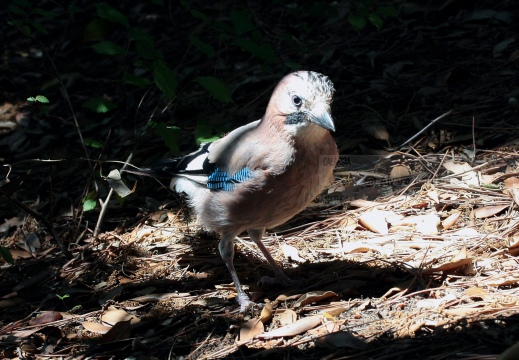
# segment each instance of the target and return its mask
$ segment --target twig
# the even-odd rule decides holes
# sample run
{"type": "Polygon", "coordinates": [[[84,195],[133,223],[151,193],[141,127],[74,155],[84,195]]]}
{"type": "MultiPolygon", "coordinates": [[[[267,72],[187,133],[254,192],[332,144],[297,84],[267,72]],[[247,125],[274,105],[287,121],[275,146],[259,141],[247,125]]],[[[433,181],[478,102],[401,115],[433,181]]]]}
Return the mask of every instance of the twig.
{"type": "MultiPolygon", "coordinates": [[[[95,229],[93,235],[93,239],[97,238],[98,235],[108,207],[108,204],[115,189],[111,188],[105,200],[106,201],[102,201],[100,198],[99,201],[101,205],[101,209],[95,229]]],[[[124,171],[128,164],[131,160],[133,156],[132,152],[128,157],[122,168],[121,167],[121,172],[124,171]]]]}
{"type": "Polygon", "coordinates": [[[428,129],[430,127],[438,121],[450,114],[452,113],[452,110],[449,110],[449,111],[441,115],[440,116],[433,120],[426,126],[414,135],[409,139],[402,144],[400,145],[399,150],[400,150],[407,144],[413,140],[428,129]]]}

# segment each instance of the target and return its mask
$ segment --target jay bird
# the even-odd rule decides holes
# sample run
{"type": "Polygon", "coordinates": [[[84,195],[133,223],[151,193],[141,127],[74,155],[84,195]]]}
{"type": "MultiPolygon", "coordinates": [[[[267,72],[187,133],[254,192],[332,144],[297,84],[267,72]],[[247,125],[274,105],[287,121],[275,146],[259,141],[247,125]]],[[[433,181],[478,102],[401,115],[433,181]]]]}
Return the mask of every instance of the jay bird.
{"type": "Polygon", "coordinates": [[[202,226],[221,233],[219,251],[229,271],[237,291],[237,298],[242,313],[252,302],[242,289],[233,263],[234,249],[234,239],[241,233],[246,230],[272,267],[275,275],[275,279],[264,277],[260,282],[288,284],[292,282],[282,271],[261,241],[266,228],[273,228],[284,223],[308,206],[333,179],[333,170],[338,158],[338,149],[330,133],[335,130],[330,108],[334,90],[333,84],[327,76],[312,71],[298,71],[285,76],[275,88],[262,118],[249,124],[239,127],[222,138],[213,142],[203,144],[199,150],[180,158],[162,160],[159,165],[130,172],[146,175],[172,178],[171,188],[178,192],[187,194],[189,205],[193,208],[202,226]]]}

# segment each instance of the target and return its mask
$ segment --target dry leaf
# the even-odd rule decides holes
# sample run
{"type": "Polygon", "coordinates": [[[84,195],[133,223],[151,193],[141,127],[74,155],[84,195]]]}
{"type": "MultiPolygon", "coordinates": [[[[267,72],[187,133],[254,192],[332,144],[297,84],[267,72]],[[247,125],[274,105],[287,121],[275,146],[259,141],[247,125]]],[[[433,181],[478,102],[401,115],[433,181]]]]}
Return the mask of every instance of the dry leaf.
{"type": "Polygon", "coordinates": [[[381,211],[375,210],[370,210],[372,211],[367,211],[362,214],[359,218],[359,222],[364,226],[370,230],[377,233],[382,234],[388,234],[388,225],[386,221],[385,216],[381,211]]]}
{"type": "Polygon", "coordinates": [[[457,221],[461,214],[461,211],[456,210],[444,220],[442,222],[443,229],[447,230],[448,229],[452,227],[457,221]]]}
{"type": "Polygon", "coordinates": [[[477,287],[471,287],[466,290],[466,295],[468,295],[470,297],[477,297],[481,298],[485,300],[485,298],[489,297],[490,293],[487,291],[481,288],[477,287]]]}
{"type": "Polygon", "coordinates": [[[241,326],[239,336],[235,341],[236,345],[241,345],[247,342],[252,339],[256,336],[264,332],[264,327],[263,322],[259,319],[251,319],[241,326]]]}
{"type": "Polygon", "coordinates": [[[301,295],[302,294],[297,294],[288,296],[283,294],[280,294],[275,300],[276,302],[283,301],[288,301],[298,299],[301,295]]]}
{"type": "Polygon", "coordinates": [[[431,214],[425,215],[420,217],[416,224],[416,230],[420,233],[426,235],[437,235],[438,233],[438,226],[440,222],[440,218],[435,214],[429,213],[431,214]]]}
{"type": "Polygon", "coordinates": [[[121,321],[116,324],[106,333],[98,340],[98,344],[104,343],[108,343],[116,341],[124,340],[130,338],[131,332],[131,327],[130,320],[126,321],[121,321]]]}
{"type": "Polygon", "coordinates": [[[104,325],[99,323],[87,321],[85,321],[81,323],[81,324],[86,330],[97,333],[104,334],[108,332],[111,328],[112,327],[106,326],[104,325]]]}
{"type": "Polygon", "coordinates": [[[508,189],[519,188],[519,178],[515,177],[512,177],[508,178],[503,181],[505,189],[508,189]]]}
{"type": "Polygon", "coordinates": [[[269,332],[258,335],[257,338],[264,339],[272,338],[277,337],[291,337],[305,332],[317,326],[322,323],[323,316],[309,316],[311,317],[306,317],[297,321],[292,324],[279,328],[269,332]]]}
{"type": "Polygon", "coordinates": [[[135,324],[141,321],[137,316],[130,314],[125,311],[121,309],[117,309],[110,307],[101,317],[101,321],[110,325],[114,325],[122,321],[130,321],[133,326],[135,324]]]}
{"type": "Polygon", "coordinates": [[[490,217],[499,213],[503,210],[509,207],[511,205],[497,205],[493,206],[486,206],[478,208],[474,210],[474,214],[476,218],[486,218],[490,217]]]}
{"type": "Polygon", "coordinates": [[[455,174],[460,174],[462,182],[468,185],[479,186],[480,180],[478,174],[474,171],[472,171],[472,167],[467,163],[455,162],[451,160],[448,160],[443,163],[444,167],[455,174]]]}
{"type": "Polygon", "coordinates": [[[391,169],[390,176],[391,179],[396,179],[409,176],[411,174],[409,170],[406,166],[400,165],[396,165],[391,169]]]}
{"type": "Polygon", "coordinates": [[[29,322],[30,325],[40,325],[45,324],[63,319],[63,317],[61,313],[56,311],[44,311],[44,312],[40,314],[29,322]]]}
{"type": "Polygon", "coordinates": [[[437,204],[439,204],[439,199],[438,194],[436,190],[431,190],[427,192],[427,196],[437,204]]]}
{"type": "Polygon", "coordinates": [[[514,188],[508,189],[508,191],[512,197],[515,203],[515,204],[519,205],[519,188],[515,187],[514,188]]]}
{"type": "Polygon", "coordinates": [[[344,217],[343,217],[339,223],[337,224],[340,229],[342,230],[351,231],[355,230],[358,226],[356,219],[349,215],[348,215],[344,217]]]}
{"type": "Polygon", "coordinates": [[[282,326],[289,325],[297,321],[297,316],[296,312],[290,309],[285,309],[281,315],[275,317],[278,318],[278,321],[282,326]]]}
{"type": "Polygon", "coordinates": [[[425,274],[440,271],[451,271],[453,270],[462,268],[464,266],[471,264],[472,260],[472,258],[469,258],[465,259],[448,262],[443,264],[438,267],[430,269],[426,269],[424,272],[425,274]]]}
{"type": "Polygon", "coordinates": [[[445,303],[456,299],[456,296],[453,294],[448,294],[443,297],[444,298],[436,299],[424,299],[417,301],[416,306],[417,308],[436,309],[440,307],[441,305],[445,303]]]}
{"type": "Polygon", "coordinates": [[[310,292],[303,295],[295,302],[294,306],[295,308],[303,306],[307,304],[320,301],[330,297],[337,296],[336,292],[330,291],[313,291],[315,292],[310,292]]]}
{"type": "Polygon", "coordinates": [[[374,118],[364,121],[363,124],[363,129],[371,136],[372,136],[377,139],[389,141],[389,134],[384,125],[384,124],[379,121],[375,118],[374,118]]]}
{"type": "Polygon", "coordinates": [[[265,323],[269,322],[272,318],[273,314],[273,310],[271,302],[267,299],[265,299],[265,305],[261,312],[260,317],[261,318],[259,318],[261,322],[265,323]]]}

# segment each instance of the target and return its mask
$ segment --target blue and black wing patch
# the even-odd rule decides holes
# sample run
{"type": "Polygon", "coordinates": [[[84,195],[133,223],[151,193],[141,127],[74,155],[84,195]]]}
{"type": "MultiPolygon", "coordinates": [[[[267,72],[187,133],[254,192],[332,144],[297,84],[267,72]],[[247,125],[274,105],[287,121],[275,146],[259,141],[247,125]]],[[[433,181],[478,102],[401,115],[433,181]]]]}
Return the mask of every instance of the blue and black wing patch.
{"type": "Polygon", "coordinates": [[[209,147],[212,143],[204,143],[200,149],[183,157],[174,159],[163,159],[147,168],[135,170],[127,170],[128,172],[156,177],[166,177],[183,176],[190,179],[195,182],[206,185],[208,189],[219,191],[231,191],[235,188],[236,184],[244,182],[252,176],[252,171],[246,167],[231,175],[226,171],[220,170],[217,164],[210,162],[208,158],[209,154],[209,147]]]}
{"type": "Polygon", "coordinates": [[[221,171],[218,167],[208,176],[207,187],[212,190],[217,190],[230,191],[234,190],[236,184],[240,183],[252,177],[252,172],[247,166],[231,176],[225,171],[221,171]]]}

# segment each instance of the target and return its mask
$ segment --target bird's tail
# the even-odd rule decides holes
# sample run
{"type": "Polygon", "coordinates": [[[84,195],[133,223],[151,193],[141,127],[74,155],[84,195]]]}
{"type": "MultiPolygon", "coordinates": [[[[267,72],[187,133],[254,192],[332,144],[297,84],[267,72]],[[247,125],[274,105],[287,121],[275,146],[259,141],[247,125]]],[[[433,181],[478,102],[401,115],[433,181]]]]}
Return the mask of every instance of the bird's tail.
{"type": "Polygon", "coordinates": [[[178,174],[178,164],[181,159],[163,159],[150,164],[148,167],[142,168],[125,169],[124,171],[130,173],[143,176],[147,176],[157,178],[171,178],[178,174]]]}

